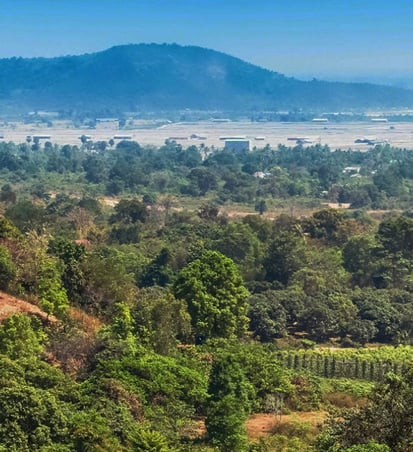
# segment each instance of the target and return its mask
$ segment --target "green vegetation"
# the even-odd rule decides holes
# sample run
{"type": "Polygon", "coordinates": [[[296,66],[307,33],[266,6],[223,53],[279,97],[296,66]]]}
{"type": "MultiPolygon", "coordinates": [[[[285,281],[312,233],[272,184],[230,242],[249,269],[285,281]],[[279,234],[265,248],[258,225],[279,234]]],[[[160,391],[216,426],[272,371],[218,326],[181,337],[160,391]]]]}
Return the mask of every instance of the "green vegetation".
{"type": "Polygon", "coordinates": [[[186,302],[191,319],[195,335],[199,341],[211,338],[230,338],[234,336],[240,337],[246,333],[248,323],[247,310],[248,292],[243,285],[242,280],[233,261],[216,251],[207,251],[198,259],[191,262],[179,273],[174,286],[174,293],[176,297],[186,302]]]}
{"type": "Polygon", "coordinates": [[[413,220],[407,207],[412,200],[411,153],[387,147],[373,149],[369,152],[331,151],[326,147],[264,149],[245,154],[182,147],[170,141],[159,150],[124,141],[116,146],[79,147],[0,143],[1,218],[0,223],[0,288],[43,309],[39,314],[18,313],[3,294],[0,330],[0,450],[23,451],[286,451],[409,451],[412,441],[413,285],[413,220]],[[381,209],[392,207],[398,211],[370,215],[366,210],[334,210],[320,206],[328,198],[381,209]],[[271,417],[272,427],[259,439],[246,421],[257,413],[271,417]],[[314,206],[305,217],[274,213],[276,205],[314,206]],[[322,428],[304,418],[316,411],[323,417],[327,409],[332,416],[322,428]],[[222,212],[236,203],[251,214],[229,217],[222,212]],[[360,165],[360,178],[351,178],[343,168],[360,165]],[[254,210],[257,200],[265,200],[268,210],[262,214],[254,210]],[[253,177],[255,170],[269,174],[263,179],[253,177]]]}
{"type": "Polygon", "coordinates": [[[296,370],[307,370],[313,374],[322,376],[326,378],[350,378],[359,380],[376,381],[382,381],[387,373],[392,372],[399,374],[405,373],[410,367],[413,361],[413,349],[409,346],[400,346],[394,347],[382,346],[377,348],[360,348],[342,349],[334,351],[318,349],[316,350],[296,350],[282,351],[278,353],[278,357],[283,364],[288,368],[296,370]]]}
{"type": "Polygon", "coordinates": [[[410,451],[412,446],[411,429],[412,415],[411,410],[412,392],[411,388],[412,374],[411,370],[402,377],[391,374],[387,377],[386,381],[373,392],[370,403],[361,409],[345,413],[344,419],[339,422],[330,419],[330,424],[318,439],[318,451],[334,451],[349,447],[349,450],[373,450],[410,451]],[[381,443],[373,446],[372,442],[376,442],[381,443]],[[357,442],[361,444],[356,446],[357,442]]]}

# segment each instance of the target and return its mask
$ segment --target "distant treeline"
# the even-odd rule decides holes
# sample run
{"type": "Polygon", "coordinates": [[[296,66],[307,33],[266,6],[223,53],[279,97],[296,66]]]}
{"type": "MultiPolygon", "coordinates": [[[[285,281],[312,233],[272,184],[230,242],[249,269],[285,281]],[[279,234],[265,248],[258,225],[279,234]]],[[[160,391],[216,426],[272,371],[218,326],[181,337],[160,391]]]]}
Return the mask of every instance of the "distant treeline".
{"type": "Polygon", "coordinates": [[[377,146],[368,151],[338,150],[332,153],[328,146],[315,145],[308,147],[297,146],[291,148],[280,145],[275,149],[267,147],[249,152],[218,151],[204,146],[191,146],[186,148],[171,140],[159,148],[149,146],[143,147],[133,141],[122,141],[115,145],[113,140],[93,142],[85,139],[80,146],[58,146],[51,143],[36,141],[18,145],[4,142],[0,143],[0,174],[5,184],[14,185],[23,185],[34,193],[48,192],[62,186],[60,179],[71,179],[72,190],[81,189],[101,195],[144,195],[153,199],[160,195],[169,194],[186,198],[202,198],[220,205],[230,202],[242,203],[256,207],[261,213],[272,206],[290,203],[318,206],[322,202],[349,204],[351,208],[394,209],[408,209],[413,199],[413,155],[411,151],[384,146],[377,146]]]}

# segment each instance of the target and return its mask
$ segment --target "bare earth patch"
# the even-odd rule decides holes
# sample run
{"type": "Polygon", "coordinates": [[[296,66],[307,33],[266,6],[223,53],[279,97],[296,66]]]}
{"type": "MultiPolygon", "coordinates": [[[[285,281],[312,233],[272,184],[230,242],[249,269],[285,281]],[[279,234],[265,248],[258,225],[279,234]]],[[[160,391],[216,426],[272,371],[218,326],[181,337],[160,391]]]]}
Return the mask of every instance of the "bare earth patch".
{"type": "Polygon", "coordinates": [[[50,316],[35,305],[12,296],[7,294],[3,292],[0,292],[0,322],[4,321],[7,318],[14,314],[25,313],[39,317],[41,320],[46,321],[56,322],[57,320],[54,316],[50,316]]]}
{"type": "Polygon", "coordinates": [[[119,202],[119,199],[114,197],[103,197],[101,199],[104,204],[109,206],[112,207],[116,206],[119,202]]]}
{"type": "MultiPolygon", "coordinates": [[[[268,436],[272,435],[278,426],[282,425],[302,423],[306,423],[315,428],[322,423],[326,419],[327,413],[323,411],[295,412],[292,414],[286,415],[282,415],[281,418],[277,417],[273,414],[262,413],[258,413],[250,416],[246,423],[247,434],[250,440],[254,440],[264,436],[268,436]]],[[[189,436],[193,438],[203,436],[206,432],[204,419],[200,419],[195,422],[194,423],[192,431],[189,436]]]]}
{"type": "Polygon", "coordinates": [[[323,422],[326,417],[326,413],[321,411],[316,412],[295,412],[294,414],[286,415],[282,415],[281,418],[277,417],[273,414],[267,414],[259,413],[251,416],[247,421],[246,426],[249,439],[257,439],[263,436],[267,436],[273,434],[274,430],[276,429],[277,425],[301,422],[307,423],[315,427],[323,422]]]}

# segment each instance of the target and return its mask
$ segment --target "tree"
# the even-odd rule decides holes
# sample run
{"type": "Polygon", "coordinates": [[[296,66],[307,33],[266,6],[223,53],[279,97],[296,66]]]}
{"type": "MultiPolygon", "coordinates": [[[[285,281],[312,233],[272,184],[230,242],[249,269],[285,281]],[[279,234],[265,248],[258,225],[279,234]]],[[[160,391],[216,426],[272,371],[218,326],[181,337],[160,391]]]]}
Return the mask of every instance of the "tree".
{"type": "Polygon", "coordinates": [[[165,289],[158,287],[143,288],[138,293],[135,305],[132,313],[135,323],[135,333],[140,343],[160,354],[166,355],[174,353],[179,339],[182,341],[189,337],[191,329],[190,318],[184,301],[175,299],[173,295],[165,289]]]}
{"type": "Polygon", "coordinates": [[[262,272],[263,246],[256,235],[247,224],[239,222],[229,222],[215,232],[216,238],[212,243],[210,247],[222,253],[233,260],[239,267],[241,273],[246,280],[257,279],[257,275],[262,272]]]}
{"type": "Polygon", "coordinates": [[[13,204],[15,203],[17,198],[16,193],[11,189],[13,188],[9,185],[11,184],[6,184],[1,187],[0,196],[0,201],[13,204]]]}
{"type": "Polygon", "coordinates": [[[100,331],[100,336],[105,348],[105,358],[119,356],[136,354],[137,348],[137,344],[136,339],[133,333],[133,319],[128,304],[121,302],[117,302],[112,309],[112,319],[111,324],[100,331]]]}
{"type": "Polygon", "coordinates": [[[395,255],[399,253],[405,258],[411,259],[413,251],[413,219],[401,216],[395,218],[391,218],[382,222],[379,226],[377,237],[386,252],[395,255]]]}
{"type": "Polygon", "coordinates": [[[208,191],[216,188],[217,182],[215,174],[209,170],[205,168],[199,167],[201,168],[195,168],[191,170],[187,178],[192,181],[195,185],[200,196],[204,196],[208,191]]]}
{"type": "Polygon", "coordinates": [[[369,235],[357,235],[350,238],[346,243],[343,249],[343,265],[345,269],[352,273],[353,284],[362,287],[369,285],[372,281],[374,273],[377,268],[377,263],[373,257],[378,245],[373,236],[369,235]]]}
{"type": "Polygon", "coordinates": [[[242,220],[243,223],[248,225],[255,234],[256,234],[260,241],[264,242],[268,241],[271,235],[271,228],[272,222],[261,217],[256,215],[246,215],[242,220]]]}
{"type": "Polygon", "coordinates": [[[335,209],[325,209],[314,213],[312,217],[309,219],[304,220],[303,228],[305,232],[308,232],[312,238],[320,238],[332,243],[336,242],[338,238],[338,233],[340,225],[343,223],[343,214],[335,209]]]}
{"type": "Polygon", "coordinates": [[[16,385],[8,387],[1,387],[0,392],[0,444],[6,446],[8,451],[23,452],[46,450],[44,447],[63,442],[67,437],[68,418],[62,403],[50,392],[23,385],[16,385]]]}
{"type": "Polygon", "coordinates": [[[16,273],[16,268],[13,262],[9,251],[7,247],[0,245],[0,290],[7,290],[11,282],[15,279],[16,273]]]}
{"type": "Polygon", "coordinates": [[[76,206],[69,212],[67,216],[68,220],[72,223],[77,233],[78,239],[83,239],[87,236],[89,231],[93,228],[93,218],[90,212],[83,208],[78,206],[76,206]]]}
{"type": "Polygon", "coordinates": [[[352,451],[379,451],[406,452],[412,450],[413,438],[413,372],[411,368],[404,376],[389,374],[385,382],[376,387],[367,405],[355,410],[350,410],[342,414],[339,419],[335,418],[329,420],[326,427],[318,439],[317,450],[321,452],[334,452],[339,450],[352,451]],[[367,449],[366,445],[376,442],[380,444],[367,449]],[[379,445],[386,445],[387,448],[379,448],[379,445]],[[366,448],[357,448],[362,446],[366,448]]]}
{"type": "Polygon", "coordinates": [[[89,310],[97,314],[110,318],[117,303],[122,302],[131,305],[136,296],[137,290],[134,280],[134,276],[127,267],[123,253],[112,252],[104,248],[93,253],[88,254],[81,264],[80,268],[85,278],[84,289],[84,295],[82,298],[82,304],[89,310]]]}
{"type": "Polygon", "coordinates": [[[170,452],[173,450],[169,447],[168,442],[165,438],[160,432],[152,430],[148,430],[140,429],[135,436],[134,441],[134,451],[139,452],[170,452]]]}
{"type": "Polygon", "coordinates": [[[408,279],[413,267],[413,261],[412,257],[413,247],[413,219],[401,216],[399,217],[393,217],[383,221],[379,226],[377,237],[378,243],[382,246],[377,248],[375,255],[378,262],[378,270],[375,279],[376,284],[380,287],[391,287],[404,288],[408,283],[408,279]]]}
{"type": "Polygon", "coordinates": [[[394,342],[401,327],[403,316],[403,311],[392,301],[393,295],[392,290],[386,289],[379,289],[365,288],[363,289],[358,289],[352,292],[352,300],[354,304],[358,309],[358,317],[363,320],[367,320],[372,321],[376,329],[376,333],[373,339],[380,342],[394,342]]]}
{"type": "MultiPolygon", "coordinates": [[[[205,370],[201,370],[201,366],[195,359],[185,358],[181,355],[176,358],[158,355],[139,346],[137,352],[119,357],[108,357],[101,353],[96,376],[100,375],[104,386],[114,382],[107,388],[112,394],[116,391],[125,394],[119,401],[124,400],[128,405],[135,400],[136,408],[140,413],[140,421],[142,421],[142,408],[145,408],[145,421],[152,421],[153,428],[160,432],[176,436],[187,423],[194,414],[194,407],[203,407],[207,396],[207,376],[205,370]],[[130,397],[126,394],[131,391],[130,397]]],[[[120,422],[116,428],[125,434],[124,427],[120,422]]],[[[104,449],[108,450],[120,450],[118,449],[104,449]]],[[[124,450],[136,450],[132,448],[124,450]]]]}
{"type": "Polygon", "coordinates": [[[342,255],[339,249],[332,247],[326,248],[311,248],[307,250],[306,257],[306,266],[300,269],[289,279],[289,287],[296,287],[302,289],[308,295],[315,295],[320,292],[341,291],[348,285],[349,275],[343,268],[342,261],[342,255]]]}
{"type": "Polygon", "coordinates": [[[282,337],[287,334],[286,325],[286,311],[278,299],[274,295],[276,291],[267,291],[263,293],[251,296],[250,301],[250,308],[249,312],[250,322],[250,327],[254,334],[256,336],[263,342],[269,342],[278,337],[282,337]]]}
{"type": "Polygon", "coordinates": [[[145,206],[153,206],[156,204],[157,200],[157,196],[156,194],[151,192],[152,193],[145,193],[143,196],[142,201],[145,206]]]}
{"type": "Polygon", "coordinates": [[[300,315],[298,324],[301,329],[309,333],[310,338],[317,341],[325,341],[332,337],[340,336],[344,336],[348,329],[356,317],[357,310],[348,296],[342,293],[337,293],[321,294],[321,293],[311,297],[307,297],[307,306],[300,315]]]}
{"type": "Polygon", "coordinates": [[[244,425],[250,408],[249,399],[253,389],[247,380],[241,366],[231,354],[224,353],[220,356],[216,356],[212,367],[208,391],[210,398],[207,405],[207,417],[205,422],[208,436],[212,444],[219,447],[219,450],[223,452],[242,452],[247,450],[247,439],[244,425]]]}
{"type": "Polygon", "coordinates": [[[94,148],[100,152],[101,153],[102,153],[106,150],[108,143],[105,141],[98,141],[94,143],[94,148]]]}
{"type": "Polygon", "coordinates": [[[265,200],[263,199],[259,200],[258,200],[255,205],[255,209],[260,215],[264,215],[262,214],[267,211],[268,208],[265,200]]]}
{"type": "Polygon", "coordinates": [[[37,232],[31,230],[26,236],[25,240],[22,244],[17,260],[18,274],[17,282],[29,293],[38,296],[40,307],[48,314],[61,316],[66,312],[69,305],[66,291],[62,284],[61,278],[63,270],[63,265],[58,259],[48,253],[49,243],[50,237],[45,233],[38,234],[37,232]]]}
{"type": "Polygon", "coordinates": [[[42,335],[36,333],[32,326],[32,322],[28,316],[24,314],[15,314],[4,320],[0,327],[0,353],[8,356],[13,359],[24,358],[22,357],[33,358],[39,355],[43,350],[39,336],[42,335]]]}
{"type": "Polygon", "coordinates": [[[17,239],[21,237],[21,233],[20,232],[14,224],[8,219],[4,217],[0,219],[0,239],[2,242],[17,239]]]}
{"type": "Polygon", "coordinates": [[[70,240],[62,238],[53,239],[49,244],[49,252],[60,259],[63,264],[63,270],[61,278],[63,286],[66,290],[70,300],[80,302],[84,289],[85,280],[81,265],[85,258],[86,254],[86,249],[84,245],[76,243],[70,240]]]}
{"type": "Polygon", "coordinates": [[[163,248],[160,252],[155,258],[148,266],[141,279],[140,284],[143,287],[147,287],[156,285],[165,287],[169,282],[172,275],[172,271],[170,266],[170,262],[171,258],[169,250],[167,248],[163,248]]]}
{"type": "Polygon", "coordinates": [[[264,261],[264,267],[266,270],[266,274],[265,279],[268,281],[277,281],[283,285],[287,285],[292,275],[305,265],[306,259],[306,246],[303,236],[296,232],[286,232],[282,231],[271,241],[267,255],[264,261]]]}
{"type": "Polygon", "coordinates": [[[107,181],[107,169],[104,162],[103,158],[99,155],[94,154],[87,156],[83,163],[83,167],[85,171],[87,181],[94,183],[101,183],[107,181]]]}
{"type": "Polygon", "coordinates": [[[364,444],[360,444],[352,446],[344,450],[346,451],[343,452],[391,452],[390,448],[385,444],[380,444],[374,441],[369,441],[368,443],[364,444]]]}
{"type": "Polygon", "coordinates": [[[246,331],[248,323],[247,313],[248,307],[248,292],[244,286],[236,266],[233,261],[217,251],[207,251],[201,257],[188,264],[179,274],[174,287],[175,296],[179,299],[186,300],[195,335],[201,338],[242,336],[246,331]]]}
{"type": "Polygon", "coordinates": [[[40,229],[45,222],[45,213],[44,208],[35,205],[31,202],[27,200],[22,200],[14,204],[9,206],[6,210],[5,215],[8,219],[12,221],[14,225],[18,227],[21,231],[26,232],[33,229],[40,229]]]}
{"type": "Polygon", "coordinates": [[[111,216],[110,221],[111,223],[120,222],[126,224],[134,224],[138,222],[144,223],[147,217],[147,208],[143,203],[136,199],[131,200],[127,200],[123,199],[115,206],[115,213],[111,216]]]}
{"type": "Polygon", "coordinates": [[[209,221],[216,221],[218,217],[219,213],[219,208],[217,205],[209,203],[205,203],[200,206],[200,207],[198,211],[198,216],[202,219],[209,221]]]}
{"type": "Polygon", "coordinates": [[[84,145],[85,145],[88,140],[88,137],[86,135],[82,134],[79,139],[80,139],[80,140],[83,146],[84,145]]]}
{"type": "Polygon", "coordinates": [[[385,192],[389,196],[393,196],[395,197],[400,196],[405,188],[403,182],[400,165],[396,163],[380,169],[373,177],[373,181],[375,186],[381,191],[385,192]]]}

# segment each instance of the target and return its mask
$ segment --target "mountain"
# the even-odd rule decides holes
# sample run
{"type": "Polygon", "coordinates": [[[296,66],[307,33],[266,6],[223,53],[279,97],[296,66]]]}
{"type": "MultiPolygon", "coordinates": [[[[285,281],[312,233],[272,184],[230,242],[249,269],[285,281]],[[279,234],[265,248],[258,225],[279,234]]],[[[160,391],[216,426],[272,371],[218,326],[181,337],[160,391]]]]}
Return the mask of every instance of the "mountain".
{"type": "Polygon", "coordinates": [[[16,58],[0,59],[0,110],[11,109],[20,111],[35,110],[120,110],[124,111],[196,109],[201,110],[214,109],[232,111],[296,109],[323,109],[334,110],[368,108],[413,107],[413,91],[399,88],[362,83],[338,83],[319,81],[301,81],[245,62],[229,55],[204,48],[171,44],[139,44],[114,47],[104,51],[76,56],[66,56],[54,58],[16,58]]]}

